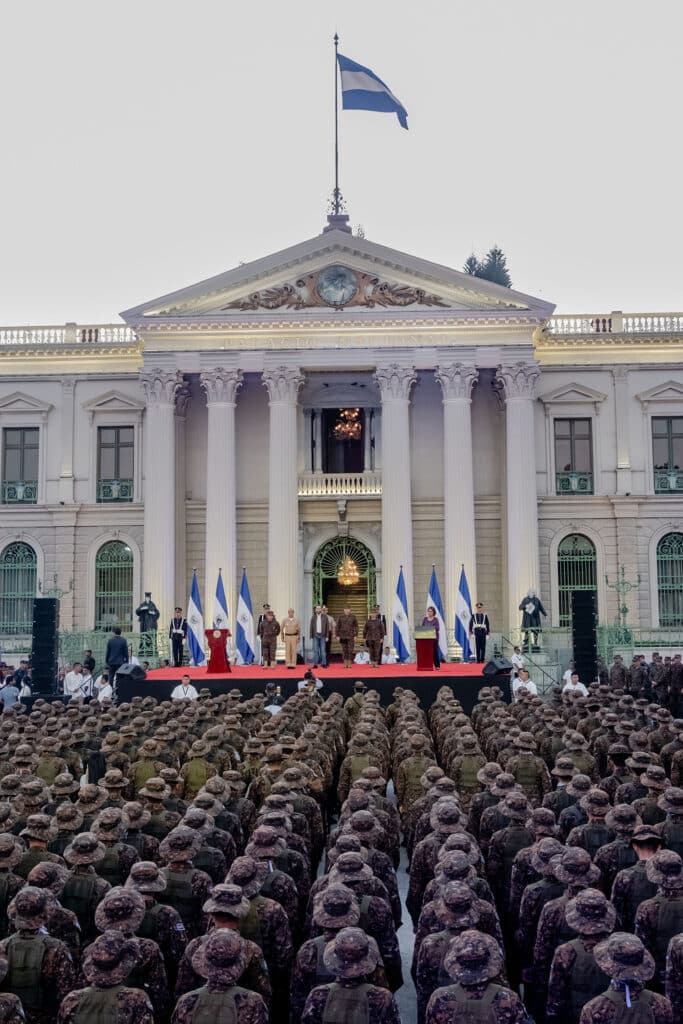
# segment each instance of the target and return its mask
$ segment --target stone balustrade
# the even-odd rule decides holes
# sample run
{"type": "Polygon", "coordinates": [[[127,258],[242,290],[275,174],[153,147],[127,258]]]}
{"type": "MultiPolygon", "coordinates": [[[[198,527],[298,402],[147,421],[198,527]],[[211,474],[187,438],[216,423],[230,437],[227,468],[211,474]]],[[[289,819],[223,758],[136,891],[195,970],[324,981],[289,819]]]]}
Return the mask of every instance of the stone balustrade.
{"type": "Polygon", "coordinates": [[[556,335],[625,334],[660,334],[683,333],[683,312],[647,313],[633,313],[625,314],[619,310],[606,314],[557,315],[550,317],[548,325],[548,334],[556,335]]]}
{"type": "Polygon", "coordinates": [[[60,326],[34,326],[0,327],[0,347],[53,346],[94,345],[130,345],[137,341],[137,334],[125,324],[80,325],[73,322],[60,326]]]}
{"type": "Polygon", "coordinates": [[[298,497],[346,497],[381,496],[382,492],[381,474],[375,471],[354,473],[304,473],[299,475],[298,482],[298,497]]]}

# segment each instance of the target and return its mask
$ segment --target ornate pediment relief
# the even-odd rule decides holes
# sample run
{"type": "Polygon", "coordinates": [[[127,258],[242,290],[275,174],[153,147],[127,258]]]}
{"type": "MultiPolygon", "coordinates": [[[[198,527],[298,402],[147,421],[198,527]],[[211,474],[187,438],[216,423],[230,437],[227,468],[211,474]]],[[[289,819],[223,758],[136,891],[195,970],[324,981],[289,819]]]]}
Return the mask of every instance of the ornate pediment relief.
{"type": "Polygon", "coordinates": [[[35,414],[41,414],[45,415],[53,408],[52,404],[44,402],[40,400],[22,392],[15,392],[0,399],[0,413],[35,414]]]}

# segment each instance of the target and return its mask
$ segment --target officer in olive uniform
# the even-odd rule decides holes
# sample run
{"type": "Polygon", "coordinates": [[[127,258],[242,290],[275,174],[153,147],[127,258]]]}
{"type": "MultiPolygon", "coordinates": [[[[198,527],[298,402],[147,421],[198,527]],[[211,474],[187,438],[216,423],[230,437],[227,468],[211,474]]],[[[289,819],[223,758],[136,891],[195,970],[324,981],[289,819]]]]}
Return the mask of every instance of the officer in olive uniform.
{"type": "Polygon", "coordinates": [[[138,963],[138,953],[135,941],[127,938],[119,930],[111,930],[98,937],[88,950],[83,962],[82,971],[88,987],[69,992],[64,998],[59,1009],[58,1024],[79,1024],[83,1021],[107,1020],[117,1024],[153,1024],[154,1014],[149,997],[138,987],[126,987],[125,982],[138,963]]]}
{"type": "Polygon", "coordinates": [[[618,1021],[632,1021],[641,1024],[671,1024],[673,1019],[672,1008],[668,999],[645,988],[645,984],[654,976],[655,962],[636,935],[616,931],[594,949],[595,964],[612,980],[609,988],[589,1002],[581,1013],[580,1024],[614,1024],[618,1021]]]}
{"type": "Polygon", "coordinates": [[[268,609],[259,626],[259,635],[261,639],[262,662],[266,669],[276,662],[276,657],[277,641],[281,631],[280,623],[276,620],[272,609],[268,609]]]}
{"type": "Polygon", "coordinates": [[[288,669],[295,669],[297,662],[297,650],[301,635],[301,626],[299,621],[295,616],[293,608],[290,608],[281,625],[281,635],[284,643],[285,651],[285,664],[288,669]]]}
{"type": "Polygon", "coordinates": [[[237,1021],[241,1024],[268,1024],[269,1016],[263,997],[237,984],[247,965],[244,941],[237,932],[223,928],[213,930],[205,941],[198,945],[192,958],[192,967],[196,974],[206,979],[208,983],[182,996],[178,1001],[172,1019],[172,1024],[190,1024],[196,1020],[237,1021]]]}
{"type": "Polygon", "coordinates": [[[587,888],[567,903],[565,913],[567,922],[577,933],[577,938],[561,945],[555,951],[551,967],[547,998],[546,1019],[547,1024],[578,1024],[584,1005],[607,988],[610,980],[596,963],[594,955],[595,947],[609,936],[616,922],[616,911],[600,891],[587,888]]]}
{"type": "Polygon", "coordinates": [[[381,661],[381,654],[383,642],[386,635],[386,627],[376,611],[372,611],[364,626],[363,636],[370,655],[370,663],[371,667],[377,667],[381,661]]]}
{"type": "Polygon", "coordinates": [[[350,607],[344,607],[343,612],[338,618],[336,624],[336,635],[340,642],[342,650],[343,664],[346,669],[352,667],[354,655],[354,644],[359,631],[359,626],[357,618],[351,611],[350,607]]]}

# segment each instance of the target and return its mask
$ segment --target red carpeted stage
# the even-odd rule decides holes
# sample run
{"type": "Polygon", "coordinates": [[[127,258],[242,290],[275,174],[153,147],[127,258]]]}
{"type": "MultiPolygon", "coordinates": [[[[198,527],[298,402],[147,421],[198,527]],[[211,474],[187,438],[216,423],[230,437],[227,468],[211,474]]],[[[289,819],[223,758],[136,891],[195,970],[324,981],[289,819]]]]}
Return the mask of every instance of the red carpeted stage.
{"type": "MultiPolygon", "coordinates": [[[[322,696],[336,691],[345,697],[352,694],[354,681],[361,679],[370,687],[379,691],[384,706],[391,702],[393,689],[400,685],[420,694],[422,708],[429,708],[441,686],[448,686],[462,703],[465,711],[469,713],[476,702],[481,685],[496,683],[509,697],[509,672],[499,673],[494,676],[483,676],[481,664],[443,663],[439,671],[417,672],[415,664],[397,665],[386,665],[375,668],[358,664],[347,670],[340,664],[333,663],[327,668],[314,671],[323,684],[322,696]]],[[[126,679],[117,681],[117,696],[120,701],[127,701],[138,695],[151,695],[160,700],[166,700],[185,672],[197,689],[208,688],[214,695],[238,688],[245,698],[263,692],[268,681],[280,686],[281,694],[285,698],[294,693],[308,666],[300,664],[294,671],[279,665],[269,669],[258,666],[246,666],[234,667],[229,675],[210,675],[205,668],[167,668],[151,670],[143,683],[126,679]]]]}

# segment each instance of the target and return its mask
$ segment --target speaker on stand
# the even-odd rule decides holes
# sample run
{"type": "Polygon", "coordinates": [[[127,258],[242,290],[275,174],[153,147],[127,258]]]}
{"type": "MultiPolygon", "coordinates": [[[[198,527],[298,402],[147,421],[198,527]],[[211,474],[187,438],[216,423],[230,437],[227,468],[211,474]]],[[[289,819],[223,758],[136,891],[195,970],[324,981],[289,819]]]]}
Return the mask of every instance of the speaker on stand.
{"type": "Polygon", "coordinates": [[[57,673],[59,616],[59,600],[55,598],[34,598],[31,660],[33,693],[52,694],[57,673]]]}
{"type": "Polygon", "coordinates": [[[597,638],[596,634],[597,618],[596,596],[594,591],[573,591],[571,595],[572,632],[574,671],[578,673],[579,679],[584,685],[588,685],[597,679],[597,638]]]}

